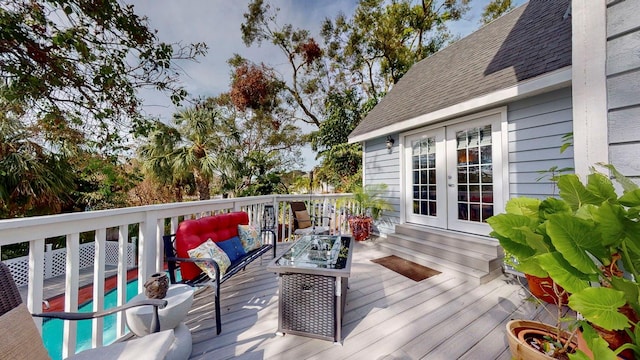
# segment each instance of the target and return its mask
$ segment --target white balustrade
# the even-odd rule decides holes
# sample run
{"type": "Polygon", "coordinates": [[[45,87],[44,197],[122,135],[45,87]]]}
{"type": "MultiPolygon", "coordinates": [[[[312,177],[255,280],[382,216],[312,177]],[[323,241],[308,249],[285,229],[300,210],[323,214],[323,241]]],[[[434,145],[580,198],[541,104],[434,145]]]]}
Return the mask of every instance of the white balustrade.
{"type": "MultiPolygon", "coordinates": [[[[310,215],[329,216],[334,229],[343,233],[348,232],[345,212],[337,208],[336,204],[338,199],[349,194],[330,194],[326,195],[274,195],[175,203],[44,216],[0,220],[0,251],[3,246],[25,242],[29,242],[29,257],[6,260],[19,285],[28,284],[26,304],[31,312],[42,312],[44,279],[64,274],[66,279],[65,290],[65,311],[76,311],[78,307],[79,270],[88,266],[94,266],[93,289],[94,311],[103,310],[105,265],[117,266],[117,303],[121,306],[126,300],[127,270],[137,265],[140,293],[147,277],[164,268],[162,236],[174,232],[180,220],[239,210],[248,212],[251,223],[260,227],[264,205],[272,205],[276,210],[280,234],[290,234],[292,219],[288,201],[308,201],[310,215]],[[45,247],[45,238],[66,237],[66,249],[51,250],[51,246],[45,247]],[[79,241],[81,233],[95,231],[95,242],[80,245],[79,241]],[[132,236],[129,232],[133,225],[138,227],[138,233],[132,236]],[[116,241],[106,241],[107,234],[118,237],[116,241]],[[135,260],[136,249],[138,254],[135,260]]],[[[76,324],[65,320],[64,333],[63,356],[72,355],[76,340],[76,324]]],[[[102,346],[102,340],[101,321],[94,321],[93,346],[102,346]]],[[[116,328],[118,337],[124,334],[124,317],[118,315],[116,328]]],[[[41,320],[35,319],[36,323],[41,327],[41,320]]]]}

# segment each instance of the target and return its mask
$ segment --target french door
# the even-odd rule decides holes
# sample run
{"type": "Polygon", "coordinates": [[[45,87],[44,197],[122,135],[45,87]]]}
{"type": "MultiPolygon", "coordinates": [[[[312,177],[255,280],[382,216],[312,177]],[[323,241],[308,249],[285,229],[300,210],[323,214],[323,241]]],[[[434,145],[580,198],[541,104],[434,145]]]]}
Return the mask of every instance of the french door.
{"type": "Polygon", "coordinates": [[[490,229],[485,220],[496,212],[496,205],[502,203],[502,149],[500,114],[495,114],[471,121],[460,123],[407,135],[404,139],[405,184],[407,185],[405,200],[405,218],[406,222],[480,234],[488,234],[490,229]]]}

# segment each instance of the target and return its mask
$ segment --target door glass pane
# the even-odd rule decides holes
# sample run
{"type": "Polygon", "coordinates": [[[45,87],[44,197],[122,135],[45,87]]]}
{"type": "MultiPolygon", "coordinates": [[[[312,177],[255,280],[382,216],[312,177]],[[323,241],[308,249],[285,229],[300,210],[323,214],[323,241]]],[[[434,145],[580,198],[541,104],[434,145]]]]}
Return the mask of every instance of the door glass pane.
{"type": "Polygon", "coordinates": [[[436,216],[435,207],[436,194],[435,190],[436,180],[436,157],[435,136],[418,140],[412,142],[412,152],[413,188],[413,214],[432,216],[436,216]]]}
{"type": "Polygon", "coordinates": [[[458,192],[457,197],[458,219],[476,222],[486,222],[487,218],[493,214],[493,185],[492,148],[492,132],[491,125],[481,127],[471,128],[456,132],[456,139],[457,143],[456,150],[457,162],[458,192]]]}

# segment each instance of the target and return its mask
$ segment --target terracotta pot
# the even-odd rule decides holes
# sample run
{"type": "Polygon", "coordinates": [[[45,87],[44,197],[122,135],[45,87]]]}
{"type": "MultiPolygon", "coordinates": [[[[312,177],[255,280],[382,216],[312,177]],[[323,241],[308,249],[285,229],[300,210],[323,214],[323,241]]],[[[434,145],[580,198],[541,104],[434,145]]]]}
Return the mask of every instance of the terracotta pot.
{"type": "Polygon", "coordinates": [[[370,235],[373,220],[371,217],[351,216],[348,220],[351,231],[353,238],[357,241],[362,241],[367,239],[370,235]]]}
{"type": "MultiPolygon", "coordinates": [[[[542,278],[527,274],[525,274],[528,284],[529,288],[531,292],[535,297],[544,301],[548,303],[556,305],[559,303],[557,295],[554,291],[553,286],[554,282],[550,277],[542,278]]],[[[562,304],[565,305],[568,303],[568,293],[564,292],[562,296],[562,304]]],[[[560,291],[563,291],[562,287],[557,286],[560,291]]]]}
{"type": "MultiPolygon", "coordinates": [[[[595,358],[592,352],[589,348],[583,336],[582,331],[578,331],[577,335],[577,339],[578,349],[583,352],[584,352],[587,357],[592,360],[595,358]]],[[[631,360],[635,359],[632,350],[626,350],[622,352],[621,356],[617,356],[617,359],[626,360],[631,360]]],[[[595,330],[598,331],[598,329],[595,330]]]]}
{"type": "MultiPolygon", "coordinates": [[[[522,320],[510,320],[506,326],[507,338],[512,357],[512,359],[519,360],[541,360],[556,359],[530,346],[526,340],[533,338],[541,338],[545,336],[556,336],[558,329],[550,325],[534,321],[522,320]]],[[[569,338],[570,334],[562,330],[561,336],[565,341],[569,338]]],[[[572,341],[570,348],[577,349],[577,343],[572,341]]]]}

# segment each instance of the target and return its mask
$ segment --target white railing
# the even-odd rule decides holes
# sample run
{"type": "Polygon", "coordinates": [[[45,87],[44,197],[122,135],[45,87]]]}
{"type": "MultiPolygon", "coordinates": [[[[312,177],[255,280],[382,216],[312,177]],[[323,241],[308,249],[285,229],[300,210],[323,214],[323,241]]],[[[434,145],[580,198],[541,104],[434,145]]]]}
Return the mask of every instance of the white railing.
{"type": "MultiPolygon", "coordinates": [[[[103,310],[104,303],[105,266],[107,262],[107,230],[117,227],[117,305],[125,304],[128,262],[127,257],[130,226],[137,226],[138,250],[137,262],[138,270],[138,292],[142,291],[143,284],[150,275],[164,268],[162,236],[174,232],[180,220],[187,218],[196,218],[229,211],[247,211],[252,224],[260,226],[264,205],[272,205],[278,210],[279,234],[290,234],[291,212],[288,205],[289,201],[307,201],[311,215],[332,216],[332,228],[342,232],[347,232],[346,216],[337,207],[336,203],[339,198],[348,197],[348,193],[325,195],[290,195],[262,196],[152,205],[147,206],[23,218],[0,220],[0,247],[12,244],[29,242],[28,289],[26,303],[31,312],[42,312],[45,266],[45,239],[63,236],[66,240],[65,265],[65,294],[64,311],[78,311],[79,271],[81,267],[80,233],[95,232],[93,263],[93,311],[103,310]]],[[[63,358],[73,354],[76,347],[76,323],[65,320],[63,339],[63,358]]],[[[93,347],[103,346],[102,319],[93,319],[93,347]]],[[[117,337],[123,336],[126,330],[122,314],[117,315],[117,337]]],[[[41,318],[33,318],[37,325],[41,327],[41,318]]]]}

